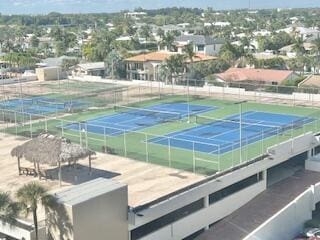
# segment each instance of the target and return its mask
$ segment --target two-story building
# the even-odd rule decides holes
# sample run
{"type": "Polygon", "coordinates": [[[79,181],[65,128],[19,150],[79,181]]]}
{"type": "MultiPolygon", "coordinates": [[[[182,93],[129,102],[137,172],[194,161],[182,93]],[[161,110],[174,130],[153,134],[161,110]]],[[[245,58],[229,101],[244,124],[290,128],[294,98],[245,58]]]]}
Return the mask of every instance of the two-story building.
{"type": "Polygon", "coordinates": [[[182,53],[185,46],[189,44],[193,45],[194,52],[198,54],[202,54],[208,56],[215,56],[219,54],[220,49],[224,43],[224,41],[223,40],[214,38],[209,36],[199,35],[182,35],[175,38],[175,45],[179,53],[182,53]]]}
{"type": "MultiPolygon", "coordinates": [[[[159,79],[159,69],[162,64],[171,56],[176,54],[180,54],[182,53],[175,52],[161,51],[157,51],[159,52],[154,52],[142,54],[125,59],[126,63],[127,76],[127,80],[135,80],[156,81],[159,79]]],[[[196,53],[193,59],[193,63],[204,61],[208,61],[215,60],[217,57],[209,56],[200,53],[196,53]]],[[[191,64],[190,60],[186,59],[186,64],[191,64]]]]}

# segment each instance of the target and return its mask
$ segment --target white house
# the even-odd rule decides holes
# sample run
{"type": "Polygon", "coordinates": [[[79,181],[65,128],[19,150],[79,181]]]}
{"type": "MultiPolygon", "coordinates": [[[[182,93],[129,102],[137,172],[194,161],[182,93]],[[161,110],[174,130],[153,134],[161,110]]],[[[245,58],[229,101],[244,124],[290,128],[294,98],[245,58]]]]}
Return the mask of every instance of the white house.
{"type": "Polygon", "coordinates": [[[216,39],[212,37],[208,36],[200,35],[183,35],[175,38],[175,44],[178,50],[178,52],[183,52],[184,47],[189,44],[191,43],[193,46],[195,54],[196,53],[202,54],[208,56],[214,56],[218,54],[220,50],[220,49],[224,43],[224,41],[220,39],[216,39]]]}
{"type": "Polygon", "coordinates": [[[285,32],[289,34],[292,34],[297,35],[303,38],[304,39],[306,39],[311,36],[319,36],[320,32],[317,28],[312,28],[300,27],[296,27],[292,26],[290,27],[278,30],[277,32],[285,32]]]}

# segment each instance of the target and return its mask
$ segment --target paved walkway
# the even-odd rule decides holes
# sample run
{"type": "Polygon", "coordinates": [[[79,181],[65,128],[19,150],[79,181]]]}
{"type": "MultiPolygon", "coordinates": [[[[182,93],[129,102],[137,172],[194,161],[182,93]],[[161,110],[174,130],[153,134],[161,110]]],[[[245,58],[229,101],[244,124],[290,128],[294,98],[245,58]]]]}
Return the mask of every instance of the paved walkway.
{"type": "Polygon", "coordinates": [[[199,240],[238,240],[243,238],[276,213],[299,195],[311,185],[320,182],[320,173],[303,170],[300,170],[292,176],[273,185],[248,203],[227,217],[216,224],[207,231],[195,239],[199,240]]]}

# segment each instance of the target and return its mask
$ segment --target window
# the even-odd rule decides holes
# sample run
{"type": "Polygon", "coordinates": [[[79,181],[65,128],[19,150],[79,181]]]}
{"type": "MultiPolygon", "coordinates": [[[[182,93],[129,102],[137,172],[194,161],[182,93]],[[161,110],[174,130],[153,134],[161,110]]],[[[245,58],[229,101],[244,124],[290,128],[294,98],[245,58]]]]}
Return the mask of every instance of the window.
{"type": "Polygon", "coordinates": [[[197,46],[198,50],[199,51],[204,51],[205,49],[205,45],[199,45],[197,46]]]}
{"type": "Polygon", "coordinates": [[[209,204],[212,204],[217,202],[223,199],[224,198],[229,196],[250,186],[258,182],[263,180],[263,172],[258,172],[260,173],[251,176],[243,180],[233,184],[225,188],[213,193],[209,195],[209,204]]]}
{"type": "Polygon", "coordinates": [[[320,153],[320,145],[314,148],[314,155],[316,155],[320,153]]]}
{"type": "Polygon", "coordinates": [[[157,219],[152,221],[131,231],[131,240],[135,240],[147,235],[178,220],[187,216],[203,208],[204,207],[204,203],[203,198],[200,199],[188,205],[174,211],[157,219]]]}
{"type": "Polygon", "coordinates": [[[206,230],[202,229],[192,234],[191,235],[184,238],[182,239],[185,240],[192,240],[199,236],[201,234],[206,230]]]}

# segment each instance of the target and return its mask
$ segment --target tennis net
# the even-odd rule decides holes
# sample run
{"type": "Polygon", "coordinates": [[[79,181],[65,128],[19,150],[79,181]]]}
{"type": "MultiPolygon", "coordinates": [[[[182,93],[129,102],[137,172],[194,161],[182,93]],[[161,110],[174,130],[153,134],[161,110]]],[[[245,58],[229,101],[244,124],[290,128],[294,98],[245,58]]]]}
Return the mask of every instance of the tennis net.
{"type": "Polygon", "coordinates": [[[182,119],[182,115],[181,113],[166,111],[162,111],[144,108],[140,108],[125,106],[115,106],[114,109],[117,112],[129,114],[134,115],[142,116],[146,116],[161,120],[161,122],[170,121],[174,121],[182,119]]]}
{"type": "Polygon", "coordinates": [[[36,100],[37,104],[41,105],[50,106],[56,108],[61,108],[61,109],[65,108],[65,103],[54,102],[42,100],[37,100],[37,102],[36,100]]]}
{"type": "MultiPolygon", "coordinates": [[[[306,118],[302,118],[295,121],[287,123],[274,123],[274,124],[267,122],[262,122],[260,123],[255,121],[251,121],[251,122],[246,119],[241,122],[242,128],[248,131],[256,132],[261,133],[276,132],[281,133],[288,130],[302,127],[304,124],[308,123],[308,119],[306,118]]],[[[197,124],[206,125],[221,126],[220,127],[231,129],[235,128],[239,128],[240,123],[240,119],[239,118],[231,119],[221,119],[209,117],[201,116],[196,115],[196,122],[197,124]]]]}

